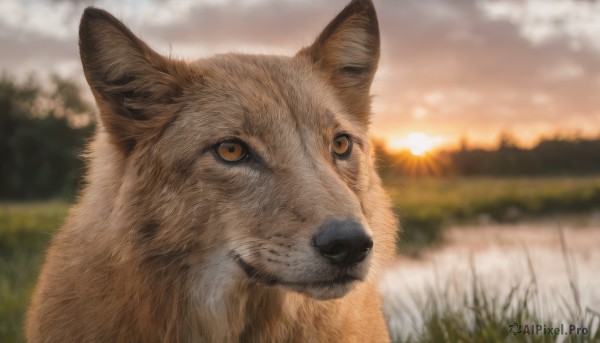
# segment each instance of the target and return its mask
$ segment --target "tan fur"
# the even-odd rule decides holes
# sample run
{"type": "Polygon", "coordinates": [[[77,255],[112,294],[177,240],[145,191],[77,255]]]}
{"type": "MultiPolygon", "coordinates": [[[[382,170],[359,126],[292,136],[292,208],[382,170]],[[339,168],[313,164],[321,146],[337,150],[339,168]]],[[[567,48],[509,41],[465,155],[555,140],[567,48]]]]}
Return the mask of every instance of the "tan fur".
{"type": "Polygon", "coordinates": [[[30,342],[389,342],[377,284],[383,268],[393,257],[397,223],[373,165],[373,153],[368,134],[370,110],[369,91],[379,56],[379,33],[373,4],[367,0],[355,0],[324,30],[315,43],[291,57],[224,54],[190,64],[159,56],[107,12],[87,8],[80,25],[80,49],[84,72],[100,108],[100,125],[89,150],[88,183],[79,201],[52,242],[27,316],[26,335],[30,342]],[[370,257],[350,270],[364,280],[345,285],[316,287],[305,284],[322,280],[336,272],[309,242],[323,222],[333,219],[350,219],[362,224],[375,241],[370,257]],[[242,140],[261,158],[230,166],[218,160],[210,148],[223,139],[233,137],[242,140]],[[290,284],[268,286],[246,274],[236,259],[236,254],[251,265],[290,284]],[[352,155],[342,160],[331,155],[331,139],[341,131],[353,137],[352,155]]]}

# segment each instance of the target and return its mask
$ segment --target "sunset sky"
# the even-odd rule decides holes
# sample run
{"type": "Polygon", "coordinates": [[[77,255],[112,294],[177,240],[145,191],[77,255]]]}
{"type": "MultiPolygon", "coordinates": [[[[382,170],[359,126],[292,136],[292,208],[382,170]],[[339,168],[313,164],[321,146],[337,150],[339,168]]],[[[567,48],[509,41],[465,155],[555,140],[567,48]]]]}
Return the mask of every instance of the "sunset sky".
{"type": "MultiPolygon", "coordinates": [[[[555,134],[595,136],[600,135],[600,2],[588,0],[374,0],[378,11],[382,35],[382,59],[373,89],[375,115],[371,129],[376,136],[387,139],[391,146],[402,147],[410,137],[425,135],[438,145],[454,145],[464,136],[471,145],[493,145],[501,132],[511,132],[522,144],[533,144],[541,136],[555,134]]],[[[54,72],[83,81],[77,51],[77,26],[83,8],[91,4],[110,11],[159,52],[191,60],[222,52],[237,52],[291,54],[310,42],[347,2],[343,0],[314,1],[298,0],[142,0],[132,1],[0,0],[0,69],[22,76],[32,72],[44,75],[54,72]]]]}

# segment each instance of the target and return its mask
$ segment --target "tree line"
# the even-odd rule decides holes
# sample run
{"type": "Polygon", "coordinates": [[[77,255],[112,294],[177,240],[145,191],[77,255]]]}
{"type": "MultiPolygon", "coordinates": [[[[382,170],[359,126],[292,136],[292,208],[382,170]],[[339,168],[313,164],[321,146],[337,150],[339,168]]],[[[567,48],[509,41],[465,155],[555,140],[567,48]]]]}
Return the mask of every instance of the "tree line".
{"type": "Polygon", "coordinates": [[[70,198],[75,196],[80,186],[84,167],[81,157],[86,141],[93,131],[93,121],[90,114],[91,107],[81,96],[80,88],[73,81],[55,76],[45,84],[34,77],[19,82],[5,72],[0,79],[0,200],[27,200],[59,197],[70,198]]]}
{"type": "Polygon", "coordinates": [[[531,148],[520,147],[511,140],[507,139],[508,135],[504,134],[500,137],[497,147],[493,149],[469,148],[465,146],[456,150],[444,151],[422,158],[413,156],[409,151],[395,152],[390,152],[381,144],[376,145],[377,163],[380,171],[386,179],[403,176],[468,176],[514,177],[523,176],[533,177],[544,176],[578,176],[600,174],[600,139],[584,138],[568,138],[554,137],[541,139],[538,144],[531,148]]]}
{"type": "MultiPolygon", "coordinates": [[[[42,82],[34,77],[19,81],[5,73],[0,76],[0,162],[0,200],[24,200],[74,197],[81,185],[84,166],[81,156],[85,149],[86,143],[94,132],[94,108],[82,97],[81,90],[75,82],[55,76],[50,78],[49,82],[42,82]]],[[[442,152],[423,158],[413,156],[408,152],[391,152],[385,149],[384,144],[376,144],[377,164],[380,172],[386,181],[407,175],[466,176],[543,176],[600,174],[600,139],[575,139],[553,138],[543,139],[534,147],[529,149],[521,148],[511,140],[509,135],[503,135],[495,149],[488,150],[464,147],[460,149],[442,152]]]]}

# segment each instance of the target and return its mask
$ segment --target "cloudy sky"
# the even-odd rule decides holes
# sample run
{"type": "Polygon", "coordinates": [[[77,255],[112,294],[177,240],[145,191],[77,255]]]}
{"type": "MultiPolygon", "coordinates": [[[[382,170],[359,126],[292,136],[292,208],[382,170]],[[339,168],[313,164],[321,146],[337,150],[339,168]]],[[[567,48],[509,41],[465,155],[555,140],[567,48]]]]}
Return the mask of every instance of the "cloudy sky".
{"type": "MultiPolygon", "coordinates": [[[[382,59],[373,90],[375,94],[373,132],[395,145],[412,132],[421,132],[434,137],[442,144],[454,144],[465,136],[471,145],[495,143],[500,132],[510,132],[525,144],[532,144],[541,136],[557,133],[596,136],[600,135],[600,2],[583,0],[374,0],[379,16],[382,35],[382,59]]],[[[191,60],[216,53],[230,51],[256,53],[291,54],[310,42],[345,4],[345,0],[312,1],[304,0],[160,0],[112,1],[58,0],[0,0],[0,69],[19,75],[57,73],[83,81],[78,59],[76,34],[79,18],[84,7],[91,4],[112,12],[159,52],[191,60]]]]}

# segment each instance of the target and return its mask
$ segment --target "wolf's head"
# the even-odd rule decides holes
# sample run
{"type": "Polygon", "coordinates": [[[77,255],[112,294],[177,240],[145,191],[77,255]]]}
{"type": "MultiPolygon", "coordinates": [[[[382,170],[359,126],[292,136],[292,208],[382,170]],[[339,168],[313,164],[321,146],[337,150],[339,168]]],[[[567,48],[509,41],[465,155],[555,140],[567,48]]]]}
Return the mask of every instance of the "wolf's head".
{"type": "Polygon", "coordinates": [[[178,270],[192,281],[208,271],[219,271],[215,278],[242,278],[261,285],[279,286],[321,299],[340,298],[392,254],[395,228],[394,220],[374,168],[368,129],[370,110],[370,87],[378,64],[380,45],[377,17],[371,0],[354,0],[324,30],[312,45],[302,49],[293,57],[225,54],[191,63],[170,59],[157,54],[115,18],[102,10],[89,8],[84,13],[80,28],[80,51],[85,74],[100,109],[99,139],[108,141],[115,157],[119,178],[108,181],[114,185],[116,199],[111,212],[111,224],[127,243],[129,254],[140,259],[145,269],[178,270]]]}

